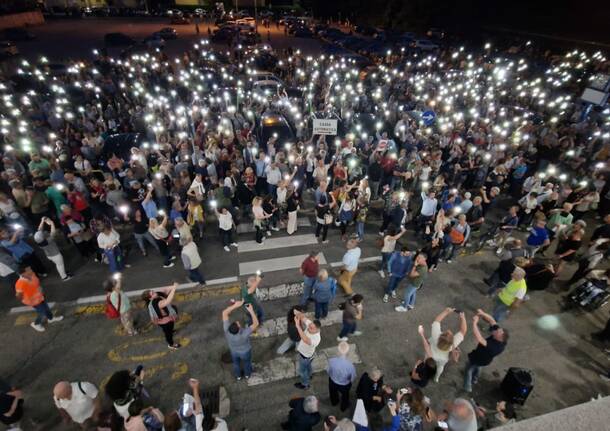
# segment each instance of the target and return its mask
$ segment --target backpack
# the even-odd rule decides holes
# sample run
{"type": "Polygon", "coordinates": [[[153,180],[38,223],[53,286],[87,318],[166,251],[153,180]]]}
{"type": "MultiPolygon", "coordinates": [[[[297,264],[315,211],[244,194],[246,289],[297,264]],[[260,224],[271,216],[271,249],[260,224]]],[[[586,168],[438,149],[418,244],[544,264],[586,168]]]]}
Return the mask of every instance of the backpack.
{"type": "Polygon", "coordinates": [[[331,294],[333,298],[336,296],[337,286],[337,282],[335,278],[331,278],[330,289],[331,294]]]}
{"type": "Polygon", "coordinates": [[[105,314],[108,319],[116,319],[120,317],[121,300],[121,296],[119,293],[118,298],[118,308],[115,308],[110,299],[111,294],[109,293],[106,297],[106,305],[105,314]]]}

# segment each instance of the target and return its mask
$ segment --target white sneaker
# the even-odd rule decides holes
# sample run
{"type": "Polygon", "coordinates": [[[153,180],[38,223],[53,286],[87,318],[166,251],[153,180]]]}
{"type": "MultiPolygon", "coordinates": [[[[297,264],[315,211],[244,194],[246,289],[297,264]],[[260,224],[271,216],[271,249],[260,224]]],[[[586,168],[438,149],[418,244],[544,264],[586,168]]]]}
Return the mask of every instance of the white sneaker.
{"type": "Polygon", "coordinates": [[[279,231],[280,229],[276,227],[272,227],[270,228],[274,231],[279,231]]]}
{"type": "Polygon", "coordinates": [[[452,262],[452,259],[448,259],[446,262],[449,264],[453,263],[452,262]]]}
{"type": "Polygon", "coordinates": [[[272,235],[270,231],[268,231],[266,232],[267,236],[271,237],[270,236],[272,235]]]}
{"type": "Polygon", "coordinates": [[[385,304],[386,303],[389,301],[389,296],[386,294],[385,293],[382,300],[385,304]]]}
{"type": "Polygon", "coordinates": [[[171,262],[167,265],[163,265],[163,268],[170,268],[174,266],[175,264],[172,262],[171,262]]]}
{"type": "Polygon", "coordinates": [[[39,332],[44,332],[46,330],[44,326],[36,324],[35,322],[32,322],[30,325],[33,329],[39,332]]]}
{"type": "Polygon", "coordinates": [[[64,318],[64,316],[56,316],[51,319],[48,320],[49,323],[56,323],[62,321],[64,318]]]}
{"type": "Polygon", "coordinates": [[[379,270],[378,272],[380,276],[382,279],[385,278],[385,274],[383,270],[379,270]]]}
{"type": "Polygon", "coordinates": [[[362,331],[356,331],[352,333],[352,336],[358,336],[362,335],[362,331]]]}
{"type": "Polygon", "coordinates": [[[348,338],[346,337],[337,337],[337,341],[340,342],[344,341],[348,341],[348,338]]]}
{"type": "Polygon", "coordinates": [[[498,248],[496,251],[496,254],[501,254],[502,250],[502,248],[498,248]]]}
{"type": "Polygon", "coordinates": [[[227,246],[225,246],[223,247],[226,252],[230,252],[230,248],[227,246]]]}
{"type": "Polygon", "coordinates": [[[391,297],[394,299],[398,298],[397,297],[396,291],[392,291],[391,293],[391,297]]]}
{"type": "Polygon", "coordinates": [[[407,312],[408,310],[408,309],[401,305],[396,307],[395,306],[395,311],[400,312],[407,312]]]}
{"type": "Polygon", "coordinates": [[[238,247],[238,243],[231,243],[230,245],[234,247],[238,247]]]}

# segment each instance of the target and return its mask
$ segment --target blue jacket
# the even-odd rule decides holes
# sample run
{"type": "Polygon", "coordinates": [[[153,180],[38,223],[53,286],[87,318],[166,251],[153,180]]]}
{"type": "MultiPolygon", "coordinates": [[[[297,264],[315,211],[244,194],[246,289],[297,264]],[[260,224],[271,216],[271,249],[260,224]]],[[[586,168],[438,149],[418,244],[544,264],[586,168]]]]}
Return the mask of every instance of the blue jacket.
{"type": "Polygon", "coordinates": [[[407,256],[402,256],[400,251],[394,251],[390,257],[388,264],[388,272],[392,274],[392,276],[400,277],[400,278],[404,277],[408,274],[412,267],[412,259],[411,255],[407,256]]]}
{"type": "Polygon", "coordinates": [[[313,297],[316,302],[321,303],[329,303],[333,300],[336,293],[336,280],[330,276],[328,279],[323,282],[317,280],[314,284],[312,289],[313,293],[313,297]]]}

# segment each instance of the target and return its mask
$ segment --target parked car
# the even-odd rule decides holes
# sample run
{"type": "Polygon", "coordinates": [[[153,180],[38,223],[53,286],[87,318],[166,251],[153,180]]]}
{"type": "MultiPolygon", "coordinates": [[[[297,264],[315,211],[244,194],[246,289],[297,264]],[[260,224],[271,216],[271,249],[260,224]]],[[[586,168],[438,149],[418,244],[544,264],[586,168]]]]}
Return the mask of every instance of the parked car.
{"type": "Polygon", "coordinates": [[[271,137],[276,137],[276,148],[277,150],[281,149],[286,142],[294,142],[295,136],[294,130],[286,118],[282,114],[271,111],[265,111],[261,116],[260,120],[256,128],[256,135],[258,136],[259,142],[264,143],[268,142],[271,137]]]}
{"type": "Polygon", "coordinates": [[[175,39],[178,37],[178,33],[174,28],[170,27],[167,27],[163,28],[154,34],[158,34],[162,39],[166,40],[175,39]]]}
{"type": "Polygon", "coordinates": [[[231,26],[225,26],[215,31],[211,37],[211,42],[221,42],[226,41],[230,39],[240,31],[236,28],[231,26]]]}
{"type": "Polygon", "coordinates": [[[426,33],[428,37],[438,39],[443,39],[445,36],[445,31],[439,28],[430,28],[426,33]]]}
{"type": "Polygon", "coordinates": [[[418,49],[422,51],[433,51],[438,49],[439,47],[438,45],[426,39],[416,39],[412,44],[412,48],[418,49]]]}
{"type": "Polygon", "coordinates": [[[356,25],[355,32],[361,34],[365,36],[374,36],[377,32],[377,31],[374,27],[368,26],[359,26],[361,25],[357,26],[356,25]]]}
{"type": "Polygon", "coordinates": [[[295,29],[294,34],[295,37],[308,38],[312,37],[315,35],[314,34],[308,27],[302,26],[295,29]]]}
{"type": "Polygon", "coordinates": [[[18,49],[12,42],[8,41],[0,41],[0,57],[10,57],[15,56],[19,54],[19,50],[18,49]]]}
{"type": "Polygon", "coordinates": [[[146,37],[143,41],[144,45],[145,43],[148,48],[156,49],[157,48],[161,49],[165,46],[165,42],[163,38],[157,33],[155,33],[150,36],[146,37]]]}
{"type": "Polygon", "coordinates": [[[13,28],[8,28],[3,31],[1,37],[3,40],[16,41],[29,41],[35,39],[35,35],[31,32],[21,27],[11,27],[13,28]]]}
{"type": "Polygon", "coordinates": [[[166,14],[166,16],[171,18],[172,17],[178,16],[182,16],[182,12],[180,10],[176,9],[167,9],[166,14]]]}
{"type": "Polygon", "coordinates": [[[184,25],[189,24],[191,23],[190,19],[182,15],[173,15],[170,21],[170,24],[175,25],[184,25]]]}
{"type": "Polygon", "coordinates": [[[14,43],[5,40],[5,41],[0,42],[0,56],[3,57],[12,57],[16,55],[19,55],[19,50],[15,45],[14,43]]]}
{"type": "Polygon", "coordinates": [[[129,36],[123,33],[115,32],[117,33],[107,33],[104,37],[104,41],[105,45],[110,46],[127,46],[135,44],[135,40],[129,36]]]}

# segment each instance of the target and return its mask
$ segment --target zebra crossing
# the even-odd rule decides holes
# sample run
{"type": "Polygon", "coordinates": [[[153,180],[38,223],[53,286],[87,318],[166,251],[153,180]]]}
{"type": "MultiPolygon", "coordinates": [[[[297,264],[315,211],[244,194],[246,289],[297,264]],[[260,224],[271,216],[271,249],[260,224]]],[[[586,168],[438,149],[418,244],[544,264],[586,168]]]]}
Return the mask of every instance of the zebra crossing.
{"type": "MultiPolygon", "coordinates": [[[[252,240],[245,241],[240,238],[238,250],[239,276],[246,276],[261,271],[265,273],[277,271],[293,271],[295,280],[302,278],[297,270],[308,256],[304,251],[304,247],[309,246],[313,248],[319,244],[318,240],[313,233],[304,233],[298,232],[291,236],[281,235],[267,237],[264,243],[260,244],[252,240]]],[[[298,361],[293,352],[289,354],[275,357],[264,362],[253,364],[253,373],[247,383],[249,387],[297,377],[298,361]]],[[[257,296],[260,301],[268,301],[301,295],[303,291],[303,282],[267,287],[262,287],[257,290],[257,296]]],[[[287,333],[288,323],[285,315],[280,317],[265,320],[258,329],[253,341],[274,337],[283,338],[287,333]]],[[[329,358],[337,355],[337,346],[326,348],[319,348],[312,364],[313,372],[317,373],[325,370],[329,358]]],[[[326,318],[321,319],[322,326],[327,328],[334,325],[340,325],[342,321],[342,310],[334,309],[329,312],[326,318]]],[[[340,262],[330,263],[323,252],[319,252],[318,258],[321,266],[339,266],[340,262]]],[[[350,351],[350,359],[356,363],[361,363],[356,346],[352,344],[350,351]]],[[[310,220],[306,218],[298,219],[299,227],[311,226],[310,220]]],[[[330,337],[329,332],[324,330],[322,338],[330,337]]],[[[242,228],[241,233],[249,233],[253,231],[242,228]]],[[[310,312],[306,315],[312,320],[314,313],[310,312]]],[[[334,334],[331,339],[336,339],[334,334]]]]}

